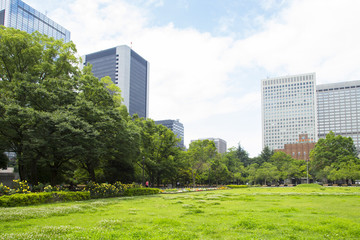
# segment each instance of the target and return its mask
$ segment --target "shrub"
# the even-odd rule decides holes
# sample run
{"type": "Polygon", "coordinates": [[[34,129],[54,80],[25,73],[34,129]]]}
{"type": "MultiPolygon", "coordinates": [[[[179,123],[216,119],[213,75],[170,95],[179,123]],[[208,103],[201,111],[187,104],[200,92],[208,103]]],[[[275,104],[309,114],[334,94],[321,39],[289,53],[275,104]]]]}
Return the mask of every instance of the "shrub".
{"type": "Polygon", "coordinates": [[[100,184],[92,182],[89,182],[86,187],[85,189],[90,192],[91,198],[101,198],[112,197],[121,196],[123,193],[123,188],[124,190],[125,186],[123,186],[120,187],[121,182],[120,185],[118,182],[117,186],[119,187],[118,189],[115,185],[107,184],[109,183],[104,183],[100,184]]]}
{"type": "Polygon", "coordinates": [[[90,192],[86,191],[80,192],[66,192],[62,191],[60,192],[53,192],[53,200],[56,201],[64,202],[71,201],[79,201],[86,200],[90,199],[90,192]]]}
{"type": "Polygon", "coordinates": [[[44,190],[44,184],[40,183],[36,184],[38,185],[33,185],[32,188],[32,192],[43,192],[44,190]]]}
{"type": "Polygon", "coordinates": [[[31,205],[54,202],[77,201],[85,200],[90,199],[90,192],[43,192],[41,193],[18,194],[2,196],[0,198],[0,207],[13,207],[31,205]]]}
{"type": "Polygon", "coordinates": [[[132,196],[147,195],[156,194],[160,193],[160,189],[154,188],[129,188],[131,189],[126,189],[124,192],[124,196],[132,196]]]}
{"type": "Polygon", "coordinates": [[[31,192],[29,190],[30,188],[26,180],[22,181],[18,180],[13,180],[14,184],[14,189],[16,192],[17,193],[27,193],[31,192]]]}
{"type": "Polygon", "coordinates": [[[248,185],[227,185],[228,188],[247,188],[250,186],[248,185]]]}
{"type": "Polygon", "coordinates": [[[48,186],[44,187],[44,192],[52,192],[59,191],[59,188],[55,186],[47,185],[48,186]]]}
{"type": "Polygon", "coordinates": [[[2,184],[4,183],[0,183],[0,197],[2,195],[6,195],[10,194],[10,188],[4,185],[2,184]]]}

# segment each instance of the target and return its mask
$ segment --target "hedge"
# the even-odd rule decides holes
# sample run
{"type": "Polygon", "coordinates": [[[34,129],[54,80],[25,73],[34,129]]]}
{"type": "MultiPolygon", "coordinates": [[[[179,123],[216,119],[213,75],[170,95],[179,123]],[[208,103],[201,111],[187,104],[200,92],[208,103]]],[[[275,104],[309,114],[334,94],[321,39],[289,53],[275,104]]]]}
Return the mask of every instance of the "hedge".
{"type": "Polygon", "coordinates": [[[129,188],[124,191],[124,196],[132,196],[147,195],[156,194],[160,193],[160,189],[154,188],[129,188]]]}
{"type": "Polygon", "coordinates": [[[12,207],[32,205],[46,203],[56,202],[77,201],[90,199],[90,192],[42,192],[40,193],[17,194],[9,195],[5,195],[0,197],[0,207],[12,207]]]}
{"type": "Polygon", "coordinates": [[[227,185],[228,188],[247,188],[250,186],[248,185],[227,185]]]}

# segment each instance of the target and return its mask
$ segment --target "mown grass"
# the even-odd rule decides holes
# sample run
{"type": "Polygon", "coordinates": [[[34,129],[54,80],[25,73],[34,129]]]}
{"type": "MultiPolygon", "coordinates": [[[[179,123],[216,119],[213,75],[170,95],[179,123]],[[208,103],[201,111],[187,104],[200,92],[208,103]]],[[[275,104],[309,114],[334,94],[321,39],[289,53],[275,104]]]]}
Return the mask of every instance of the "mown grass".
{"type": "Polygon", "coordinates": [[[0,209],[0,239],[360,239],[360,188],[350,187],[331,187],[309,188],[293,187],[295,188],[250,188],[176,194],[93,200],[82,202],[54,204],[37,206],[0,209]]]}

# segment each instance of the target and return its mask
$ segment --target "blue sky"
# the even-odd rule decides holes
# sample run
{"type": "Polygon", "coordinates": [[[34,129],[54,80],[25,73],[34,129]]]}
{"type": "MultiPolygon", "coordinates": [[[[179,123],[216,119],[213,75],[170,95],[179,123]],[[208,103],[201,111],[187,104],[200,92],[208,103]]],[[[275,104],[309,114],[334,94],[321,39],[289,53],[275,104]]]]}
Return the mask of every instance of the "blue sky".
{"type": "Polygon", "coordinates": [[[168,0],[152,1],[136,0],[127,2],[135,3],[139,7],[143,7],[148,10],[151,18],[148,24],[152,26],[162,26],[172,22],[176,28],[194,28],[202,32],[208,32],[215,36],[222,36],[231,35],[241,39],[258,30],[262,27],[259,17],[266,19],[270,18],[275,15],[286,6],[285,0],[266,0],[268,1],[244,0],[237,1],[231,0],[168,0]]]}
{"type": "Polygon", "coordinates": [[[155,120],[172,119],[180,119],[185,128],[185,145],[195,138],[218,137],[227,141],[228,147],[235,146],[239,143],[254,157],[261,153],[262,145],[261,112],[261,97],[260,86],[261,80],[270,77],[316,72],[317,84],[343,81],[358,80],[360,75],[358,60],[360,53],[360,13],[360,1],[354,0],[179,0],[23,0],[28,4],[44,13],[57,22],[71,31],[71,38],[77,46],[79,56],[119,45],[132,45],[133,49],[150,62],[150,118],[155,120]]]}

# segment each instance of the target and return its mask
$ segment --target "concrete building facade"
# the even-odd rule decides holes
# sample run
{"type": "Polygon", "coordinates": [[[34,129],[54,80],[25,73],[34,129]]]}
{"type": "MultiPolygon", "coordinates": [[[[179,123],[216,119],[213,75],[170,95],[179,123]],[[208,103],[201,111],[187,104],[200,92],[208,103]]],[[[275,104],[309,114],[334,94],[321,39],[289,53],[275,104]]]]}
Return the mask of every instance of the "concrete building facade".
{"type": "Polygon", "coordinates": [[[20,0],[0,0],[0,25],[17,29],[30,33],[37,31],[55,39],[62,39],[66,42],[70,42],[70,31],[66,29],[49,18],[20,0]]]}
{"type": "Polygon", "coordinates": [[[353,140],[358,152],[360,152],[360,81],[350,81],[346,82],[342,82],[329,84],[321,84],[316,87],[317,95],[317,107],[318,129],[318,138],[325,138],[328,133],[332,130],[336,135],[340,135],[346,137],[351,137],[353,140]]]}
{"type": "Polygon", "coordinates": [[[146,118],[148,117],[149,95],[149,63],[143,58],[129,47],[125,45],[112,48],[89,54],[82,57],[82,66],[89,64],[91,64],[93,74],[100,79],[108,75],[114,83],[121,89],[121,95],[124,99],[124,103],[131,115],[138,114],[138,116],[146,118]]]}
{"type": "Polygon", "coordinates": [[[179,144],[178,145],[179,147],[184,148],[184,126],[178,119],[176,120],[163,120],[155,121],[156,124],[160,124],[163,125],[173,131],[176,136],[181,140],[179,144]]]}
{"type": "Polygon", "coordinates": [[[273,150],[278,149],[284,149],[285,144],[292,144],[297,143],[300,134],[307,134],[310,142],[317,142],[317,125],[316,102],[316,77],[315,73],[309,73],[307,74],[291,75],[282,77],[270,78],[262,80],[261,86],[262,92],[262,120],[263,148],[266,146],[273,150]]]}

